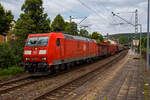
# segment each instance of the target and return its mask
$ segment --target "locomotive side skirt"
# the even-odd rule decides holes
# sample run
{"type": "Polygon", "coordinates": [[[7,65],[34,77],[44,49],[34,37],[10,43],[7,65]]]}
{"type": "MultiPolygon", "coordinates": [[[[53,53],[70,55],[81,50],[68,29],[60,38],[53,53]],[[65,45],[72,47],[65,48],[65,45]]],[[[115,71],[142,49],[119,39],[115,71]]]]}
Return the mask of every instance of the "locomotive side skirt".
{"type": "Polygon", "coordinates": [[[92,55],[90,56],[85,56],[74,58],[65,59],[55,60],[53,61],[53,65],[58,65],[59,64],[72,62],[76,61],[83,60],[91,58],[98,57],[98,55],[92,55]]]}

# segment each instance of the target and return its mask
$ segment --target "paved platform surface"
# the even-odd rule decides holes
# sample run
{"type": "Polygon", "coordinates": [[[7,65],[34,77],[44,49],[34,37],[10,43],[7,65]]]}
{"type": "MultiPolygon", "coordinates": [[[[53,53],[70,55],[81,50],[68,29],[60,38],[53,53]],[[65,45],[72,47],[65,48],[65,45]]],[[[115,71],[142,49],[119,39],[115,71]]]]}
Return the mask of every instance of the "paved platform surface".
{"type": "Polygon", "coordinates": [[[134,53],[130,51],[129,57],[127,62],[124,64],[122,68],[116,75],[103,90],[99,94],[96,98],[95,100],[145,100],[144,97],[144,92],[143,94],[144,89],[143,72],[142,64],[140,59],[136,59],[137,54],[134,53]]]}

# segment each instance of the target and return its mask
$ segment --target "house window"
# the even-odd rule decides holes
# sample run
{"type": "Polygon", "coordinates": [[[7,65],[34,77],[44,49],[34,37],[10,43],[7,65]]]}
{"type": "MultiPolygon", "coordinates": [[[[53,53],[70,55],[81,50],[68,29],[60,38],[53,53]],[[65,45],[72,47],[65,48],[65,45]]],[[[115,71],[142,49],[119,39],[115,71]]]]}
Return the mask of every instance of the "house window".
{"type": "Polygon", "coordinates": [[[12,34],[11,39],[14,40],[15,40],[15,34],[12,34]]]}
{"type": "Polygon", "coordinates": [[[4,36],[4,42],[7,42],[7,36],[4,36]]]}

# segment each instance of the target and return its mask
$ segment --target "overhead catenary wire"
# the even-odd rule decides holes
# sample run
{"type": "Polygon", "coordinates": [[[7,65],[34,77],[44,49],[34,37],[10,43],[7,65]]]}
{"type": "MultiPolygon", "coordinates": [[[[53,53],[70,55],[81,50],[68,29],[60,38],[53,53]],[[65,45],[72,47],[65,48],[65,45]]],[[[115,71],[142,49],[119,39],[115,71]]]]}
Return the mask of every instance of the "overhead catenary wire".
{"type": "Polygon", "coordinates": [[[106,20],[104,21],[107,21],[108,23],[108,21],[105,17],[101,15],[94,9],[90,7],[80,0],[76,0],[80,2],[79,3],[85,7],[93,12],[98,16],[104,19],[106,20]]]}
{"type": "MultiPolygon", "coordinates": [[[[105,6],[103,5],[105,4],[101,3],[97,5],[97,3],[93,3],[95,4],[95,7],[100,7],[101,12],[102,11],[106,11],[104,12],[105,17],[106,16],[108,16],[106,14],[108,13],[105,13],[106,12],[110,12],[110,15],[112,11],[105,6]],[[102,9],[104,10],[101,10],[102,9]]],[[[108,15],[111,20],[113,20],[113,18],[109,15],[108,15]]],[[[112,24],[110,23],[109,23],[110,25],[112,24]]]]}
{"type": "MultiPolygon", "coordinates": [[[[64,6],[61,2],[61,4],[56,2],[56,4],[60,7],[64,7],[62,8],[68,9],[70,7],[66,6],[64,6]]],[[[68,10],[74,14],[78,14],[78,12],[74,11],[71,9],[68,10]]],[[[77,19],[81,18],[81,17],[75,18],[77,17],[73,17],[73,19],[77,19]]],[[[87,20],[89,16],[85,18],[87,19],[85,20],[87,20]]],[[[47,6],[46,4],[45,6],[47,6]]],[[[54,1],[54,2],[55,2],[56,1],[54,1]]],[[[82,17],[82,18],[83,18],[84,17],[82,17]]],[[[68,17],[68,19],[69,19],[69,18],[68,17]]],[[[53,0],[52,0],[52,1],[53,1],[53,0]]]]}
{"type": "MultiPolygon", "coordinates": [[[[84,4],[81,0],[80,2],[79,0],[80,4],[84,5],[84,7],[88,8],[90,10],[96,14],[98,16],[102,18],[108,22],[108,20],[106,18],[99,14],[98,13],[97,11],[87,6],[86,7],[86,3],[85,6],[84,4]],[[81,4],[81,2],[82,2],[82,3],[81,4]]],[[[59,3],[60,4],[56,3],[58,6],[62,7],[62,6],[67,9],[69,8],[65,6],[64,5],[59,3]]],[[[74,11],[70,9],[70,12],[74,13],[78,13],[74,11]]],[[[88,19],[90,17],[88,16],[86,19],[88,19]]],[[[47,6],[49,5],[45,5],[43,6],[47,6]]]]}
{"type": "MultiPolygon", "coordinates": [[[[56,5],[58,5],[58,7],[60,7],[62,12],[63,11],[64,12],[64,9],[69,9],[69,10],[72,14],[77,14],[79,12],[73,11],[72,9],[69,9],[69,7],[68,6],[64,6],[63,3],[58,3],[58,2],[55,2],[55,0],[51,0],[51,1],[54,1],[56,5]],[[63,8],[63,9],[62,9],[63,8]]],[[[44,4],[44,6],[49,6],[50,5],[44,4]]]]}
{"type": "MultiPolygon", "coordinates": [[[[102,8],[102,9],[108,12],[113,12],[105,6],[102,4],[104,3],[100,3],[98,6],[99,7],[101,6],[99,5],[104,6],[100,8],[102,8]]],[[[98,4],[96,3],[95,3],[96,5],[98,4]]]]}
{"type": "MultiPolygon", "coordinates": [[[[111,12],[113,11],[107,8],[107,7],[102,4],[104,3],[100,3],[99,6],[99,7],[107,12],[111,12]],[[101,4],[102,7],[100,7],[101,4]]],[[[111,23],[110,21],[110,25],[113,25],[111,26],[115,25],[115,23],[119,23],[118,25],[120,25],[121,28],[121,25],[120,24],[122,23],[117,22],[114,18],[115,17],[110,17],[112,21],[111,23]]],[[[115,30],[119,31],[118,30],[118,27],[117,30],[115,26],[115,30]]],[[[97,5],[97,4],[96,3],[96,5],[97,5]]],[[[116,24],[116,25],[117,25],[117,24],[116,24]]]]}
{"type": "MultiPolygon", "coordinates": [[[[104,9],[103,10],[110,12],[113,12],[105,6],[102,4],[104,3],[100,3],[101,6],[104,6],[100,8],[104,9]]],[[[131,19],[132,21],[133,13],[135,12],[130,12],[127,10],[129,12],[123,12],[126,13],[132,13],[131,19]]],[[[114,20],[111,16],[112,20],[116,22],[116,20],[114,20]]]]}
{"type": "MultiPolygon", "coordinates": [[[[128,24],[128,25],[136,26],[134,25],[132,20],[133,20],[133,17],[135,12],[126,12],[126,13],[129,13],[132,14],[131,17],[129,18],[129,20],[125,19],[125,20],[123,20],[125,18],[121,17],[115,14],[115,16],[119,17],[120,19],[123,18],[122,20],[125,21],[126,23],[123,24],[128,24]]],[[[132,32],[132,28],[130,29],[131,33],[134,33],[132,32]]],[[[114,13],[112,13],[114,15],[114,13]]],[[[124,12],[125,13],[125,12],[124,12]]],[[[129,30],[128,31],[129,31],[129,30]]]]}
{"type": "MultiPolygon", "coordinates": [[[[88,9],[95,13],[97,16],[102,18],[109,23],[108,19],[107,19],[103,16],[99,14],[96,10],[90,7],[80,0],[76,0],[80,2],[79,3],[88,9]]],[[[104,29],[100,29],[100,28],[100,27],[94,24],[95,27],[99,28],[99,29],[99,30],[103,31],[102,30],[104,31],[104,29]]]]}
{"type": "MultiPolygon", "coordinates": [[[[133,13],[136,13],[134,12],[130,12],[128,11],[130,9],[128,7],[128,10],[127,10],[128,12],[123,12],[126,13],[131,13],[132,14],[130,19],[129,17],[129,21],[127,20],[123,20],[127,22],[126,24],[130,24],[128,23],[131,21],[130,25],[131,23],[133,26],[132,22],[133,18],[133,13]]],[[[111,11],[111,10],[107,8],[107,7],[103,5],[103,3],[99,4],[100,5],[104,6],[101,8],[104,10],[111,11]]],[[[116,22],[113,18],[112,20],[116,22]]],[[[117,25],[120,25],[121,28],[121,24],[119,24],[117,25]]],[[[121,23],[124,24],[126,23],[121,23]]]]}

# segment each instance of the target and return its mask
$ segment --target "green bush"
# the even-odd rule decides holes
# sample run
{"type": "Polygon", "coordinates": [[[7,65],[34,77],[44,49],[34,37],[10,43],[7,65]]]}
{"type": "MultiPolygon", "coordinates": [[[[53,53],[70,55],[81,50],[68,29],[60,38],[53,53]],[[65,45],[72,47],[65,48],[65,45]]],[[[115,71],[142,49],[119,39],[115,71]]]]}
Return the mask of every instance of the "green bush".
{"type": "Polygon", "coordinates": [[[22,56],[18,55],[18,50],[21,50],[17,48],[16,41],[14,41],[12,42],[10,43],[12,44],[8,43],[0,43],[0,79],[11,77],[11,76],[20,74],[24,72],[24,68],[22,67],[17,67],[17,66],[21,60],[22,56]]]}
{"type": "Polygon", "coordinates": [[[9,48],[10,47],[12,52],[15,56],[15,62],[17,65],[22,62],[23,62],[23,57],[24,43],[25,45],[24,41],[22,41],[18,39],[19,40],[10,40],[8,44],[9,48]],[[22,42],[23,42],[23,43],[22,44],[22,42]]]}
{"type": "Polygon", "coordinates": [[[7,68],[9,69],[4,69],[0,70],[0,76],[3,75],[16,75],[25,71],[24,70],[22,67],[18,67],[14,66],[12,67],[7,68]]]}
{"type": "Polygon", "coordinates": [[[15,65],[15,56],[12,51],[10,47],[5,43],[0,43],[0,68],[7,68],[13,65],[15,65]]]}
{"type": "Polygon", "coordinates": [[[5,68],[0,70],[0,79],[11,77],[11,76],[20,74],[24,72],[25,72],[23,67],[11,66],[13,67],[5,68]]]}

